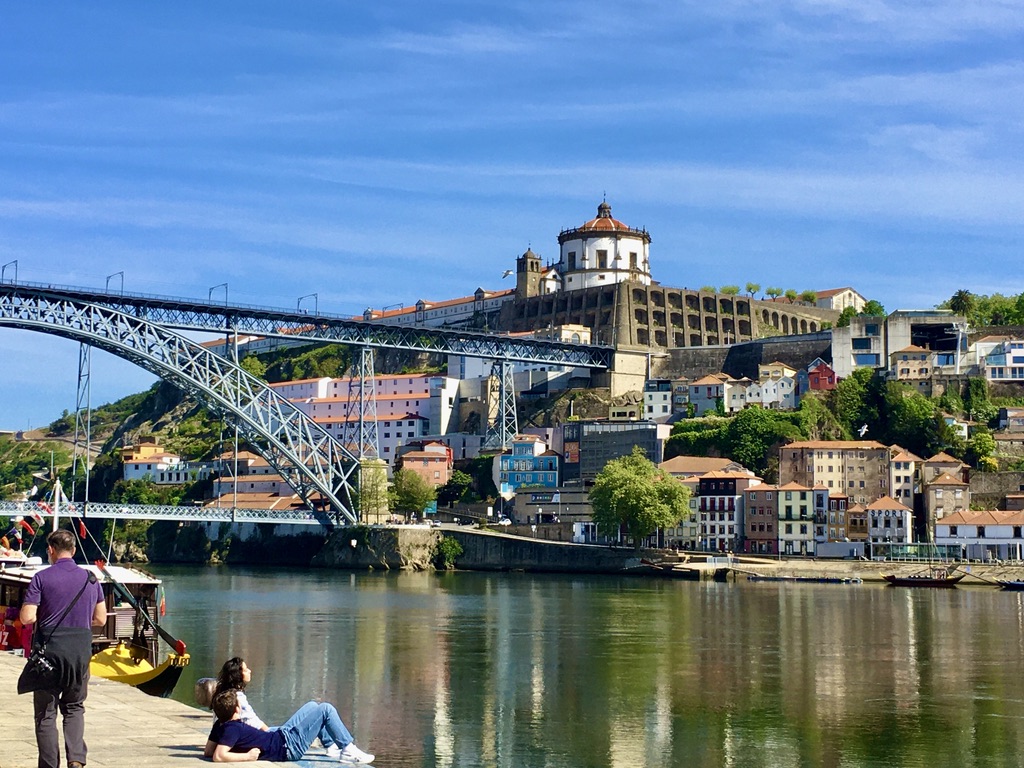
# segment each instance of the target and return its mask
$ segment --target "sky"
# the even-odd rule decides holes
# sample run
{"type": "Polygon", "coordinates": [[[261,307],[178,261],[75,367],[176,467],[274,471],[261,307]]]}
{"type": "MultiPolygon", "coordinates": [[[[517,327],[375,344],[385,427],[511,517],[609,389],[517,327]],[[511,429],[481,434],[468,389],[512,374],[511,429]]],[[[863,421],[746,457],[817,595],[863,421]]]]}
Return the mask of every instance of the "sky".
{"type": "MultiPolygon", "coordinates": [[[[674,288],[758,284],[802,291],[850,286],[891,309],[933,307],[957,291],[1014,294],[1024,291],[1024,58],[1024,17],[1017,0],[734,0],[481,2],[180,2],[171,3],[6,3],[0,6],[0,259],[6,280],[23,280],[201,298],[226,282],[229,301],[289,308],[313,292],[320,310],[347,314],[512,287],[502,275],[529,246],[546,261],[558,257],[557,233],[592,218],[604,197],[618,220],[650,231],[653,278],[674,288]]],[[[76,406],[77,342],[0,327],[0,430],[43,426],[76,406]]],[[[105,353],[93,353],[91,403],[98,405],[151,386],[151,375],[105,353]]]]}

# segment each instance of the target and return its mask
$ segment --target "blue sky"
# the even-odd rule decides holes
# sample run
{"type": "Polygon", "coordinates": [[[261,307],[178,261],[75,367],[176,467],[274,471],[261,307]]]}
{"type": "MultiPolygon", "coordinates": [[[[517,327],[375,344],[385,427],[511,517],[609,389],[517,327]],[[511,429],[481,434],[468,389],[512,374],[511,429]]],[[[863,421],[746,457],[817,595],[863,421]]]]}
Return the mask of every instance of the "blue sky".
{"type": "MultiPolygon", "coordinates": [[[[675,287],[757,283],[801,290],[852,286],[890,309],[933,306],[961,287],[980,293],[1023,291],[1024,14],[1013,1],[737,0],[612,3],[597,1],[511,2],[240,3],[6,3],[0,17],[0,264],[17,260],[20,279],[102,287],[110,275],[123,271],[125,290],[199,297],[226,281],[231,301],[286,306],[315,290],[322,310],[346,313],[506,287],[500,276],[529,245],[547,260],[557,255],[557,233],[591,218],[605,193],[617,218],[651,232],[654,279],[675,287]]],[[[75,405],[76,343],[0,328],[0,428],[38,427],[75,405]]],[[[138,369],[97,352],[93,372],[94,405],[147,387],[153,379],[138,369]]]]}

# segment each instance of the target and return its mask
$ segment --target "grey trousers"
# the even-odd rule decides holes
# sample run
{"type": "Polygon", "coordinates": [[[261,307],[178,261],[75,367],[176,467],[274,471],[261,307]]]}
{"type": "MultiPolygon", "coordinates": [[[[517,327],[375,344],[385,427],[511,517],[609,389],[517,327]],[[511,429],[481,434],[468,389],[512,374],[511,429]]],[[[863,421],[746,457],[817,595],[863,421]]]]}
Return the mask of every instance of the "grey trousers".
{"type": "Polygon", "coordinates": [[[56,722],[58,708],[62,714],[65,749],[67,762],[77,761],[85,765],[87,750],[84,739],[85,711],[84,703],[88,692],[88,674],[80,685],[70,686],[61,691],[34,691],[35,730],[38,752],[38,768],[60,768],[60,748],[56,722]]]}

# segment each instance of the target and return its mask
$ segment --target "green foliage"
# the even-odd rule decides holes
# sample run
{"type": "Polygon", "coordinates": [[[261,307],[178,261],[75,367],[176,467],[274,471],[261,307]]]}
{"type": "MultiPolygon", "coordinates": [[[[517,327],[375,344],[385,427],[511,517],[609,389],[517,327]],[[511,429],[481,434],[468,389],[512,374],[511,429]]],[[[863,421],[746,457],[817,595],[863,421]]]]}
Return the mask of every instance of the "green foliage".
{"type": "Polygon", "coordinates": [[[703,417],[676,422],[673,426],[672,432],[666,444],[665,453],[666,459],[681,455],[694,455],[698,456],[721,455],[728,426],[728,419],[717,417],[703,417]]]}
{"type": "Polygon", "coordinates": [[[836,321],[836,327],[848,327],[853,317],[857,316],[857,312],[855,308],[851,306],[846,306],[841,312],[836,321]]]}
{"type": "Polygon", "coordinates": [[[110,503],[177,506],[185,496],[186,486],[182,485],[159,485],[147,479],[118,480],[111,491],[109,499],[110,503]]]}
{"type": "Polygon", "coordinates": [[[248,355],[239,361],[239,367],[256,377],[265,380],[267,371],[267,367],[256,355],[248,355]]]}
{"type": "Polygon", "coordinates": [[[434,559],[435,565],[438,569],[449,570],[454,569],[457,560],[464,552],[463,548],[457,540],[451,537],[441,536],[438,540],[436,545],[434,559]]]}
{"type": "Polygon", "coordinates": [[[977,468],[981,468],[988,458],[995,462],[994,455],[996,448],[996,442],[993,436],[986,430],[977,430],[970,438],[967,442],[967,448],[964,460],[977,468]]]}
{"type": "Polygon", "coordinates": [[[436,496],[435,491],[419,474],[407,469],[399,469],[394,473],[390,494],[391,508],[409,514],[421,514],[428,503],[434,500],[436,496]]]}
{"type": "Polygon", "coordinates": [[[956,291],[947,303],[950,309],[956,314],[968,318],[972,316],[976,307],[975,297],[967,290],[961,289],[956,291]]]}
{"type": "Polygon", "coordinates": [[[886,313],[883,305],[876,300],[868,300],[859,314],[866,316],[877,316],[884,317],[886,313]]]}
{"type": "Polygon", "coordinates": [[[839,420],[834,413],[828,406],[827,397],[815,392],[806,392],[801,398],[798,414],[798,426],[807,440],[843,440],[850,439],[850,432],[839,420]]]}
{"type": "Polygon", "coordinates": [[[700,292],[711,293],[717,293],[716,286],[706,285],[700,288],[700,292]]]}
{"type": "Polygon", "coordinates": [[[726,295],[737,295],[741,292],[739,286],[733,285],[726,285],[721,287],[720,293],[726,295]]]}
{"type": "Polygon", "coordinates": [[[202,407],[198,407],[187,416],[176,423],[162,438],[163,445],[169,451],[186,459],[197,460],[213,458],[220,451],[222,438],[228,440],[228,434],[224,432],[221,420],[202,407]]]}
{"type": "Polygon", "coordinates": [[[783,290],[778,287],[769,287],[764,291],[769,297],[774,299],[779,297],[783,294],[783,290]]]}
{"type": "Polygon", "coordinates": [[[71,456],[65,444],[53,442],[19,442],[8,436],[0,436],[0,499],[17,499],[35,485],[42,487],[43,484],[31,475],[36,472],[49,471],[52,451],[54,464],[58,469],[71,465],[71,456]]]}
{"type": "Polygon", "coordinates": [[[795,303],[799,296],[798,292],[794,289],[790,288],[785,291],[784,295],[790,303],[795,303]]]}
{"type": "Polygon", "coordinates": [[[859,431],[862,426],[874,420],[874,414],[866,404],[867,386],[875,373],[869,368],[855,369],[851,376],[839,381],[831,397],[832,410],[838,422],[849,436],[859,435],[859,431]]]}
{"type": "Polygon", "coordinates": [[[631,454],[608,462],[598,474],[589,493],[589,499],[593,508],[593,518],[600,532],[608,536],[615,536],[623,527],[638,550],[645,538],[659,528],[675,526],[688,512],[689,489],[653,464],[637,446],[631,454]]]}
{"type": "Polygon", "coordinates": [[[817,295],[815,291],[811,290],[806,290],[800,293],[800,300],[808,304],[816,304],[817,300],[817,295]]]}
{"type": "Polygon", "coordinates": [[[761,290],[761,285],[757,283],[753,282],[749,282],[745,284],[745,289],[748,295],[752,297],[761,290]]]}
{"type": "Polygon", "coordinates": [[[439,503],[448,505],[463,500],[467,492],[472,485],[473,479],[469,474],[459,470],[455,470],[448,482],[437,490],[437,499],[439,503]]]}
{"type": "Polygon", "coordinates": [[[777,448],[786,442],[803,439],[805,436],[795,422],[799,421],[799,415],[769,410],[757,407],[750,407],[741,411],[730,421],[726,431],[724,450],[726,455],[765,478],[774,474],[774,460],[777,460],[777,448]]]}
{"type": "Polygon", "coordinates": [[[965,413],[965,409],[964,402],[959,393],[954,387],[948,387],[938,400],[938,407],[945,412],[954,415],[965,413]]]}
{"type": "Polygon", "coordinates": [[[266,380],[273,383],[300,379],[343,376],[351,364],[351,353],[347,347],[335,344],[327,344],[303,349],[299,351],[286,349],[260,356],[266,366],[266,380]]]}
{"type": "Polygon", "coordinates": [[[492,470],[494,458],[492,454],[479,456],[462,464],[466,471],[472,478],[472,489],[478,494],[481,499],[494,499],[497,495],[497,489],[494,483],[492,470]]]}

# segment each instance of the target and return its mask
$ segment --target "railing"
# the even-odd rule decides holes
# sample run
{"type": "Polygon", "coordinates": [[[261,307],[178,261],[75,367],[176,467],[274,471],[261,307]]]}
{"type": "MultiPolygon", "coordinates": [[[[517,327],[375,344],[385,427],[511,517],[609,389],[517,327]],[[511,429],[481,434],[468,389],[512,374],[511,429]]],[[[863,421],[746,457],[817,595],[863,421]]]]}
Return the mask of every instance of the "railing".
{"type": "MultiPolygon", "coordinates": [[[[322,526],[320,522],[309,509],[294,509],[276,510],[227,507],[194,507],[147,505],[131,505],[89,502],[86,506],[80,503],[72,503],[61,506],[59,514],[65,517],[74,517],[84,519],[136,519],[211,522],[240,522],[313,525],[322,526]]],[[[22,502],[0,501],[0,514],[30,518],[35,514],[51,520],[54,512],[49,505],[36,502],[22,502]]]]}

